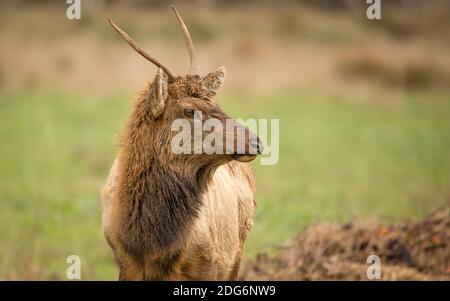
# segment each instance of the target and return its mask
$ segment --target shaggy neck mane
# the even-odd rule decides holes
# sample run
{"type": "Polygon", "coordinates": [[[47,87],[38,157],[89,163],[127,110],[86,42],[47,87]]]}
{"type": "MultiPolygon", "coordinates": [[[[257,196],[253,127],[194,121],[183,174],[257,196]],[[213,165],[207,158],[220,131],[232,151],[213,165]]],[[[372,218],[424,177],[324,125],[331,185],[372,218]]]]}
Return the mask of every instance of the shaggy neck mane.
{"type": "Polygon", "coordinates": [[[119,231],[122,242],[127,250],[138,257],[150,252],[157,253],[177,250],[184,242],[189,228],[196,217],[201,206],[201,197],[214,171],[214,167],[200,167],[188,172],[170,167],[160,156],[161,151],[155,150],[152,143],[157,137],[152,125],[151,115],[144,92],[137,100],[133,113],[128,121],[123,136],[122,145],[119,156],[117,196],[120,203],[119,218],[121,223],[119,231]]]}

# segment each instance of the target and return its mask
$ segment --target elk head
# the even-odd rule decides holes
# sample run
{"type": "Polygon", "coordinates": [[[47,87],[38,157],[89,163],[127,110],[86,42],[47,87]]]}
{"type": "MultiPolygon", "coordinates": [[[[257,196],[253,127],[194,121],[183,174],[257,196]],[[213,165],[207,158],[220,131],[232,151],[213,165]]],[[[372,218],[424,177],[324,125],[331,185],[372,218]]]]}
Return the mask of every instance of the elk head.
{"type": "MultiPolygon", "coordinates": [[[[229,123],[232,119],[220,109],[219,105],[213,99],[222,85],[226,76],[226,71],[223,67],[202,77],[196,73],[197,61],[193,44],[188,30],[182,19],[175,8],[171,6],[181,26],[190,57],[190,71],[188,75],[174,76],[169,69],[151,56],[135,43],[132,38],[109,19],[108,20],[111,25],[128,43],[134,49],[140,54],[159,68],[153,82],[149,83],[141,96],[142,101],[137,105],[136,109],[144,117],[138,125],[148,128],[149,132],[145,139],[150,139],[148,146],[160,156],[162,160],[174,166],[185,166],[193,163],[197,166],[220,165],[233,160],[241,162],[249,162],[262,152],[263,147],[258,137],[247,128],[240,124],[236,123],[231,127],[229,123]],[[204,122],[212,118],[221,124],[221,139],[216,139],[212,145],[216,151],[212,151],[203,144],[196,144],[199,139],[203,140],[210,134],[211,130],[203,131],[200,136],[196,136],[194,131],[190,132],[188,142],[180,146],[185,150],[181,153],[174,151],[172,142],[177,133],[173,131],[172,125],[178,120],[182,120],[194,129],[197,121],[204,122]],[[237,143],[238,138],[244,136],[244,143],[237,143]],[[195,150],[195,145],[202,145],[202,151],[195,150]],[[186,152],[186,147],[191,150],[186,152]]],[[[216,132],[217,127],[213,127],[216,132]]]]}

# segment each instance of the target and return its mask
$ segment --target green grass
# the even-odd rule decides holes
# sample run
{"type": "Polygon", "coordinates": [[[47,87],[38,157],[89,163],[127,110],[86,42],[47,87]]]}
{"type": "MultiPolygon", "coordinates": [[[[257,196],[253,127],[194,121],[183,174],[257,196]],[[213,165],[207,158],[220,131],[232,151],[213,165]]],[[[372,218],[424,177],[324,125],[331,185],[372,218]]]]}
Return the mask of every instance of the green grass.
{"type": "MultiPolygon", "coordinates": [[[[411,96],[400,104],[383,106],[372,103],[343,100],[324,95],[292,92],[288,94],[267,96],[247,95],[226,95],[218,97],[222,107],[234,117],[280,118],[280,162],[273,166],[261,166],[255,161],[258,206],[252,231],[246,246],[246,256],[250,257],[272,245],[282,243],[312,223],[329,221],[342,222],[357,218],[377,218],[388,221],[420,217],[447,201],[450,194],[450,102],[411,96]]],[[[103,99],[40,90],[33,92],[15,94],[0,92],[0,279],[65,279],[66,257],[74,253],[82,258],[82,279],[116,279],[117,273],[110,250],[103,238],[101,228],[101,207],[99,192],[114,158],[117,135],[129,111],[132,96],[119,96],[103,99]]]]}

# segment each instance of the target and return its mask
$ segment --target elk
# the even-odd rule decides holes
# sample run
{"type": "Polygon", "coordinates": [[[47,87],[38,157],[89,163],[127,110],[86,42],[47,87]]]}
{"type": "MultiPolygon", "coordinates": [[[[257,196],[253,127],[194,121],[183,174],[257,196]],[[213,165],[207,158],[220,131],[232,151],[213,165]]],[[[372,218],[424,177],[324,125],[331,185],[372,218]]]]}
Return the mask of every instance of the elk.
{"type": "MultiPolygon", "coordinates": [[[[138,96],[121,136],[118,152],[106,182],[101,192],[103,207],[103,228],[105,237],[112,250],[119,269],[119,280],[233,280],[237,278],[244,242],[251,227],[255,205],[255,179],[249,164],[262,150],[262,144],[258,137],[247,128],[238,124],[231,130],[223,126],[223,137],[230,136],[235,139],[237,127],[245,131],[245,149],[234,148],[232,152],[220,154],[174,154],[171,150],[171,140],[175,134],[170,128],[173,120],[181,117],[193,123],[193,111],[201,111],[204,118],[216,118],[222,122],[231,118],[220,109],[214,98],[227,74],[223,67],[201,78],[196,72],[197,61],[193,44],[188,29],[176,9],[171,6],[181,26],[190,57],[190,71],[188,75],[175,76],[163,65],[138,46],[130,36],[109,19],[109,23],[128,43],[137,52],[159,68],[153,82],[147,84],[138,96]]],[[[215,142],[225,148],[225,139],[215,142]]]]}

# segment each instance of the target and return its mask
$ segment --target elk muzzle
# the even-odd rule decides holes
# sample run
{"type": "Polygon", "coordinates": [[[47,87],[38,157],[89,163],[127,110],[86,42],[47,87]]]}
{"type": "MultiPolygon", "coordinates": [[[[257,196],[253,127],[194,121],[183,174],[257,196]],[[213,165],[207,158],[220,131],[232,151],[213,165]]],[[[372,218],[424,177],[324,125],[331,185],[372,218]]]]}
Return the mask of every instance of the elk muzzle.
{"type": "Polygon", "coordinates": [[[249,162],[255,159],[258,154],[262,154],[264,147],[262,142],[258,136],[247,128],[236,122],[232,132],[227,131],[226,135],[230,135],[230,134],[234,136],[234,144],[231,148],[231,145],[227,143],[227,153],[231,155],[232,159],[241,162],[249,162]],[[230,149],[232,150],[230,153],[230,149]]]}

